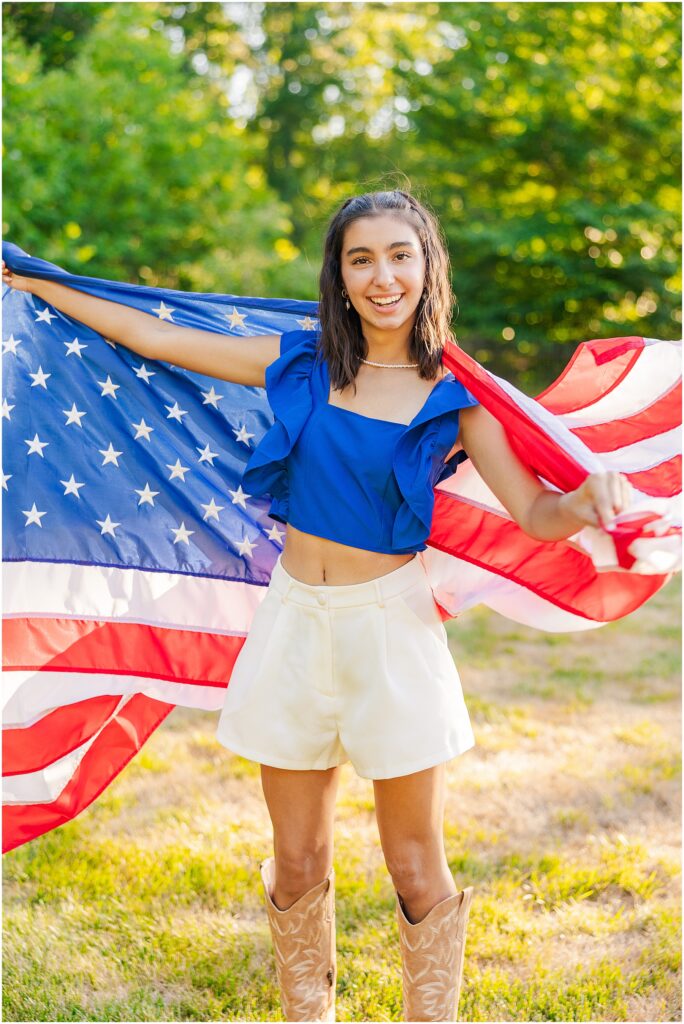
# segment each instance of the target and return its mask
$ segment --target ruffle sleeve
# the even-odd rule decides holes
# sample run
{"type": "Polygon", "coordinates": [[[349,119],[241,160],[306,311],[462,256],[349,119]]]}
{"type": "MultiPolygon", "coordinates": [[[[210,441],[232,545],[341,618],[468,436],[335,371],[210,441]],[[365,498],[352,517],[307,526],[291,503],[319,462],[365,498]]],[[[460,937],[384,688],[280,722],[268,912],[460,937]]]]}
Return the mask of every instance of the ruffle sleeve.
{"type": "Polygon", "coordinates": [[[459,427],[459,409],[479,404],[479,400],[450,374],[433,389],[423,408],[402,434],[395,449],[393,471],[403,499],[394,519],[392,534],[393,550],[414,550],[422,544],[431,531],[434,503],[434,486],[455,473],[458,465],[468,457],[464,451],[459,451],[445,463],[445,457],[455,443],[459,427]]]}
{"type": "Polygon", "coordinates": [[[318,334],[311,331],[298,330],[284,333],[280,340],[280,356],[266,368],[265,385],[269,404],[274,414],[274,422],[256,447],[246,465],[242,478],[245,488],[252,496],[271,495],[272,499],[269,516],[285,524],[288,520],[289,496],[287,459],[311,413],[313,404],[311,378],[317,353],[318,334]]]}

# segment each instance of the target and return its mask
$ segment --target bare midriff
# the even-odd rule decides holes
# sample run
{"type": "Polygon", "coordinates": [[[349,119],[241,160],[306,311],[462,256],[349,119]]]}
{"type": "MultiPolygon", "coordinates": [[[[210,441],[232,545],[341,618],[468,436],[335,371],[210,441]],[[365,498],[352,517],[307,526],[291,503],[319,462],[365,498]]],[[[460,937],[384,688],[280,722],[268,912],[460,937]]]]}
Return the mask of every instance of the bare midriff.
{"type": "Polygon", "coordinates": [[[311,585],[347,585],[365,582],[391,572],[414,558],[415,554],[393,554],[374,552],[350,546],[303,532],[288,524],[281,562],[283,568],[294,578],[311,585]]]}

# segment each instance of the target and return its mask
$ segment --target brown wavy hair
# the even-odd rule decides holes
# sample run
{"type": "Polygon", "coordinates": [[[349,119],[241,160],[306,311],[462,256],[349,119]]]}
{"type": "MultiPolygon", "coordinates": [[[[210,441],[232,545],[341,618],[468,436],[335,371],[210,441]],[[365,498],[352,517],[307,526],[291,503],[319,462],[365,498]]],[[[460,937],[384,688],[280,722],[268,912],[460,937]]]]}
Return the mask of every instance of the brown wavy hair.
{"type": "Polygon", "coordinates": [[[319,353],[326,360],[333,389],[340,389],[355,381],[362,359],[368,356],[368,347],[362,333],[360,317],[352,305],[347,311],[342,293],[341,255],[344,233],[348,225],[358,218],[379,215],[389,212],[395,213],[415,230],[420,240],[425,261],[424,297],[419,300],[409,348],[411,361],[418,361],[420,377],[432,380],[436,378],[446,340],[456,342],[450,328],[452,311],[455,300],[450,283],[450,263],[447,247],[437,220],[431,212],[413,196],[402,190],[367,192],[347,199],[331,219],[325,240],[323,263],[319,281],[319,296],[318,316],[321,326],[319,353]]]}

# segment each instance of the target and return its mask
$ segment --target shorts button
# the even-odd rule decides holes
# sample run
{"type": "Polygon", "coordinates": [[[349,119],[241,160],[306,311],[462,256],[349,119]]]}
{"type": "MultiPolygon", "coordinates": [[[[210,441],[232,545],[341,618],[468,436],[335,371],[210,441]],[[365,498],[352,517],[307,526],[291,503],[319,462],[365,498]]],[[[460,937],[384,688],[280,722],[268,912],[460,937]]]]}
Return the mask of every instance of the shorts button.
{"type": "Polygon", "coordinates": [[[318,594],[318,601],[320,605],[325,605],[326,601],[326,597],[324,595],[320,594],[319,596],[318,594]]]}
{"type": "Polygon", "coordinates": [[[379,601],[378,600],[377,605],[379,608],[384,608],[384,601],[379,601]]]}

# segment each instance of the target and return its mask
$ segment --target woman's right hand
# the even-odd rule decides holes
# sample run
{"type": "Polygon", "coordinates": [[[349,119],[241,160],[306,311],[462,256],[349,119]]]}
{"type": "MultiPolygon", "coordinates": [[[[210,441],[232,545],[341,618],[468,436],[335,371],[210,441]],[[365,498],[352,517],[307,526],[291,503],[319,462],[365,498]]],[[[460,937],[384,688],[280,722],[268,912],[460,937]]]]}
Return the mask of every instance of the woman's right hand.
{"type": "Polygon", "coordinates": [[[33,287],[37,283],[37,279],[19,276],[15,274],[8,268],[2,259],[2,278],[4,283],[14,290],[26,292],[31,292],[33,287]]]}

